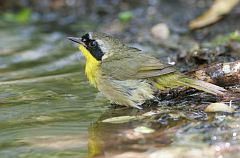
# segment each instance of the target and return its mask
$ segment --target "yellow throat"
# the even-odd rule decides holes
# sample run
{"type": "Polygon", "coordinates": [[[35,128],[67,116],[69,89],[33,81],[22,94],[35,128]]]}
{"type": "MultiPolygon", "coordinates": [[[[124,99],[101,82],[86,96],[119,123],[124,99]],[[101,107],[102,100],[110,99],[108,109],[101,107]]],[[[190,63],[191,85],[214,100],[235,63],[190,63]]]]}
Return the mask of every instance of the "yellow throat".
{"type": "Polygon", "coordinates": [[[98,71],[98,67],[100,62],[95,59],[91,54],[84,46],[80,44],[79,48],[80,50],[83,54],[86,60],[85,71],[85,73],[90,83],[91,84],[95,87],[97,87],[97,85],[96,76],[98,71]]]}

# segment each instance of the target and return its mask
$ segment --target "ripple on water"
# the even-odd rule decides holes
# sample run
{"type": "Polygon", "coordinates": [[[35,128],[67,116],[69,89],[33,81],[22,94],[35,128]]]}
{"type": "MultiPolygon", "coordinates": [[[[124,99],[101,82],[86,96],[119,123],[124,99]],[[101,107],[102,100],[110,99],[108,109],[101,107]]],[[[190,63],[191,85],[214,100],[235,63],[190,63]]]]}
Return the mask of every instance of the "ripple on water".
{"type": "Polygon", "coordinates": [[[30,31],[24,31],[20,28],[7,28],[0,30],[0,35],[6,39],[0,42],[0,100],[0,153],[1,157],[36,157],[45,155],[48,157],[59,155],[60,156],[80,156],[87,153],[87,139],[88,127],[91,122],[99,117],[103,109],[104,100],[100,102],[95,100],[96,94],[96,90],[89,86],[84,76],[83,67],[83,62],[80,58],[80,53],[73,48],[71,43],[65,41],[65,35],[57,32],[48,34],[42,33],[31,27],[30,31]]]}

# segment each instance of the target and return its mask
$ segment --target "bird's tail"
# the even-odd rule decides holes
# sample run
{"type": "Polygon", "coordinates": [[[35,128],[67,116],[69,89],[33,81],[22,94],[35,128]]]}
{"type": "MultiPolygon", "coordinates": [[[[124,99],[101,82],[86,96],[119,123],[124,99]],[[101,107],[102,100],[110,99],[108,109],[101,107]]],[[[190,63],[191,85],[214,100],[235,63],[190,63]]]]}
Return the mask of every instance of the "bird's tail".
{"type": "Polygon", "coordinates": [[[224,95],[224,94],[227,90],[223,88],[213,84],[199,80],[197,80],[185,77],[180,77],[179,80],[177,80],[178,83],[182,85],[194,88],[199,90],[204,91],[211,94],[216,95],[224,95]]]}
{"type": "Polygon", "coordinates": [[[199,90],[204,91],[211,94],[218,95],[224,95],[227,90],[226,90],[223,88],[213,84],[199,80],[189,78],[186,76],[181,74],[175,73],[171,73],[169,74],[163,75],[159,77],[155,78],[154,82],[156,86],[158,89],[163,90],[166,88],[176,88],[180,86],[184,86],[194,88],[199,90]]]}

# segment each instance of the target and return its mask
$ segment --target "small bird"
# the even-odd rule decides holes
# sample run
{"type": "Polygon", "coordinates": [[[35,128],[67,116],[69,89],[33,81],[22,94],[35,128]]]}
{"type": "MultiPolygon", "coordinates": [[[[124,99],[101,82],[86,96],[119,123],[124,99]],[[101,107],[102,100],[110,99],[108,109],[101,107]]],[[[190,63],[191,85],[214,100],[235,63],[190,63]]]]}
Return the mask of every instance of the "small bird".
{"type": "Polygon", "coordinates": [[[182,86],[190,87],[216,95],[224,96],[225,89],[221,87],[203,81],[192,79],[181,73],[175,70],[173,66],[164,64],[158,59],[147,54],[136,48],[130,47],[119,40],[103,33],[89,32],[84,35],[80,38],[68,37],[69,40],[79,44],[79,48],[86,60],[85,72],[90,84],[97,88],[109,100],[113,103],[120,105],[142,109],[141,105],[146,101],[155,98],[154,94],[159,91],[171,88],[176,88],[182,86]]]}

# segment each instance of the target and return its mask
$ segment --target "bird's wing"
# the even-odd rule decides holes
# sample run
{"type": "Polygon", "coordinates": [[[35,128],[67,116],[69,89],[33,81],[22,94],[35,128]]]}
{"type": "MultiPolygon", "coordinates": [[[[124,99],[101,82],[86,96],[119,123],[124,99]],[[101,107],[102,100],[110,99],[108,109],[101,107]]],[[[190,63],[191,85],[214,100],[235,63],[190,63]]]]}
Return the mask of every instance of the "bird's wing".
{"type": "Polygon", "coordinates": [[[137,79],[141,79],[154,77],[173,72],[175,72],[175,69],[169,65],[162,64],[158,59],[142,53],[132,53],[132,51],[129,55],[125,56],[122,58],[113,58],[108,60],[101,63],[102,72],[106,75],[118,80],[137,79]]]}

